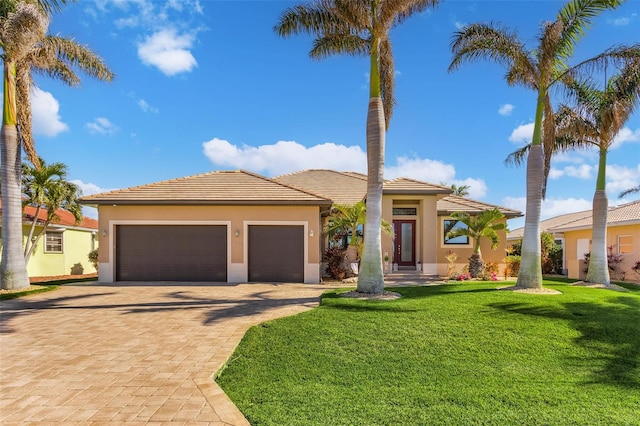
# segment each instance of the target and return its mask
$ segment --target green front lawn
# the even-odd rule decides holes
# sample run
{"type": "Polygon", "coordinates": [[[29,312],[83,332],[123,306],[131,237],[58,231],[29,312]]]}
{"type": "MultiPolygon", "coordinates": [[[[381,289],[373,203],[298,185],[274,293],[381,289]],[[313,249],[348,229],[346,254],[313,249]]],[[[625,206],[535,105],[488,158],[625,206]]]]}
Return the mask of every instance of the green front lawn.
{"type": "Polygon", "coordinates": [[[217,381],[253,425],[541,425],[637,425],[640,418],[640,291],[621,292],[572,286],[547,280],[544,286],[560,290],[562,295],[534,295],[495,290],[497,283],[472,283],[425,287],[392,288],[404,297],[391,301],[370,301],[341,298],[334,291],[326,294],[319,308],[291,317],[265,323],[250,329],[217,381]]]}

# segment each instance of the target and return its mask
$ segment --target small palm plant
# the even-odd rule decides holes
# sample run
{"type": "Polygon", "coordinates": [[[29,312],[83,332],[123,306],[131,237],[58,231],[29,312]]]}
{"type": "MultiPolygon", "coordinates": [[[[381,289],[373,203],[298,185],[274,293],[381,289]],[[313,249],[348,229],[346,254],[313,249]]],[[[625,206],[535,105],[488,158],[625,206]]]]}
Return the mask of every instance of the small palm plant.
{"type": "Polygon", "coordinates": [[[461,236],[471,237],[474,242],[474,252],[469,260],[469,272],[472,277],[475,278],[481,275],[484,267],[484,263],[482,259],[480,244],[482,238],[489,238],[492,242],[491,248],[495,249],[499,243],[498,231],[507,230],[506,223],[502,220],[506,217],[498,208],[482,211],[477,216],[472,216],[467,213],[461,212],[454,212],[450,216],[467,226],[447,231],[446,235],[449,239],[461,236]]]}
{"type": "Polygon", "coordinates": [[[82,192],[78,186],[66,180],[67,174],[67,166],[62,163],[55,163],[48,165],[44,160],[39,159],[40,168],[33,167],[27,164],[22,165],[22,183],[24,199],[23,204],[35,207],[35,211],[24,250],[25,262],[27,264],[38,242],[44,234],[49,224],[59,219],[56,212],[61,209],[66,210],[73,214],[77,224],[83,219],[81,204],[77,201],[82,192]],[[46,217],[43,222],[38,219],[42,210],[46,211],[46,217]],[[40,226],[40,231],[36,233],[36,227],[40,226]]]}
{"type": "MultiPolygon", "coordinates": [[[[362,200],[353,205],[336,205],[323,232],[331,239],[338,237],[349,236],[347,251],[347,261],[350,263],[357,263],[362,253],[362,247],[363,237],[360,230],[366,223],[366,203],[362,200]]],[[[383,232],[392,235],[392,228],[390,224],[383,219],[381,228],[383,232]]]]}

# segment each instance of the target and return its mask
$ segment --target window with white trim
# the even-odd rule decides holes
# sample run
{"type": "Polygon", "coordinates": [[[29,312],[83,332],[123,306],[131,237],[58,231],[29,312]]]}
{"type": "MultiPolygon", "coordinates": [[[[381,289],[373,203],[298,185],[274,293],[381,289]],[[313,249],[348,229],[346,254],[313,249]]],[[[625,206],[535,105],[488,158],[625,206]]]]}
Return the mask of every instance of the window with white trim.
{"type": "Polygon", "coordinates": [[[45,234],[45,253],[63,253],[63,232],[53,232],[47,231],[45,234]]]}
{"type": "Polygon", "coordinates": [[[619,236],[618,237],[618,254],[629,254],[633,253],[633,236],[631,235],[621,235],[619,236]]]}

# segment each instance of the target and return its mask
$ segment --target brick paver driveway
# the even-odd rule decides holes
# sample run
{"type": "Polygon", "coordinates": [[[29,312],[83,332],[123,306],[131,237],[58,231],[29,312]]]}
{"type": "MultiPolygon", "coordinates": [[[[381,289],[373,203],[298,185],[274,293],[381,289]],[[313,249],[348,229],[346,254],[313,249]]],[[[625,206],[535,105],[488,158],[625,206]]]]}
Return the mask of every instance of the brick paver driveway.
{"type": "Polygon", "coordinates": [[[330,288],[322,285],[287,284],[191,284],[159,283],[152,285],[129,283],[64,285],[56,291],[0,302],[0,424],[51,423],[73,424],[138,423],[224,424],[241,425],[248,423],[211,378],[230,356],[248,327],[259,322],[296,313],[317,306],[320,294],[330,288]]]}

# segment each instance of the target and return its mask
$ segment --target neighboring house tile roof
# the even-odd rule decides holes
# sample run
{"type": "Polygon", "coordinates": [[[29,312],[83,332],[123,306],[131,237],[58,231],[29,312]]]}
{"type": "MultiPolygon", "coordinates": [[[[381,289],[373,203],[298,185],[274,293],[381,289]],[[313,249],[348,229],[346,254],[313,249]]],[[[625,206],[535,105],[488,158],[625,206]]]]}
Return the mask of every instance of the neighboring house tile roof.
{"type": "MultiPolygon", "coordinates": [[[[91,229],[98,229],[98,222],[96,219],[85,217],[78,223],[75,222],[75,218],[71,212],[63,209],[59,209],[55,212],[59,219],[53,221],[50,225],[55,225],[67,227],[71,227],[91,229]]],[[[23,221],[28,223],[32,222],[36,213],[36,207],[30,206],[26,206],[23,211],[23,221]]],[[[46,221],[47,213],[47,209],[41,209],[38,215],[38,221],[43,223],[46,221]]],[[[0,202],[0,217],[2,212],[2,207],[0,202]]]]}
{"type": "Polygon", "coordinates": [[[81,197],[81,203],[89,205],[106,205],[110,204],[137,205],[161,204],[166,205],[213,205],[217,204],[254,205],[258,204],[295,205],[331,205],[331,200],[314,194],[256,174],[242,170],[234,171],[218,171],[170,180],[98,194],[81,197]]]}
{"type": "MultiPolygon", "coordinates": [[[[556,216],[540,222],[540,226],[541,232],[563,232],[571,230],[588,229],[592,228],[592,209],[583,211],[556,216]]],[[[609,207],[607,217],[607,226],[617,226],[640,223],[640,200],[613,207],[609,207]]],[[[506,239],[510,240],[517,240],[523,238],[524,228],[522,227],[511,231],[506,239]]]]}
{"type": "Polygon", "coordinates": [[[522,216],[522,213],[519,211],[470,199],[453,195],[449,195],[437,201],[438,215],[449,215],[454,212],[464,212],[470,214],[479,213],[483,211],[492,209],[497,207],[508,219],[522,216]]]}
{"type": "MultiPolygon", "coordinates": [[[[317,193],[331,199],[338,204],[354,204],[366,197],[366,175],[352,172],[340,172],[329,170],[305,170],[276,177],[274,180],[317,193]]],[[[445,186],[432,184],[409,178],[398,178],[391,180],[386,180],[383,185],[383,193],[396,195],[407,194],[433,194],[445,196],[437,201],[438,214],[449,214],[454,211],[464,211],[470,213],[478,213],[485,210],[497,207],[509,218],[521,216],[522,212],[461,197],[445,194],[451,194],[451,189],[445,186]]]]}
{"type": "MultiPolygon", "coordinates": [[[[607,214],[607,226],[618,226],[640,224],[640,200],[612,207],[609,207],[607,214]]],[[[588,229],[592,228],[592,211],[587,211],[588,215],[584,217],[576,219],[572,221],[556,225],[548,230],[552,232],[564,232],[573,230],[588,229]]]]}

